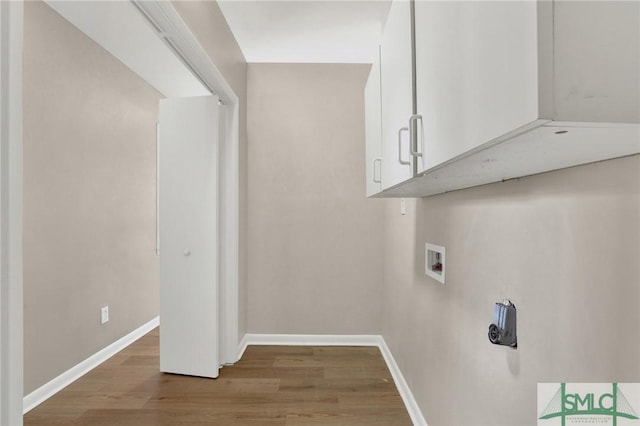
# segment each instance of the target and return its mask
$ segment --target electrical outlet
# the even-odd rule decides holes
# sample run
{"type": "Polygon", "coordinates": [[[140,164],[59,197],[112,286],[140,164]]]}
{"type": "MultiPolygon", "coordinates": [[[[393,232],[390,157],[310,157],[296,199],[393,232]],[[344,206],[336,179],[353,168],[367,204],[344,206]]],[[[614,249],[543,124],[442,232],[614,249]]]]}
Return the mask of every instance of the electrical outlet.
{"type": "Polygon", "coordinates": [[[109,321],[109,307],[107,306],[101,308],[101,324],[104,324],[109,321]]]}

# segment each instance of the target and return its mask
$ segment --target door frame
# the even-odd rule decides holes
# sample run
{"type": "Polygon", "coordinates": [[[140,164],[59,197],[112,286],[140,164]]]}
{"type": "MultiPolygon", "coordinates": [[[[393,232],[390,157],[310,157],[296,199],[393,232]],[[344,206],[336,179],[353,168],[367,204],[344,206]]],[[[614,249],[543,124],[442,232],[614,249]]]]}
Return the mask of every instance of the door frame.
{"type": "Polygon", "coordinates": [[[22,95],[23,63],[22,59],[23,47],[23,2],[10,2],[0,1],[0,253],[0,424],[22,425],[23,375],[23,333],[22,236],[22,95]]]}

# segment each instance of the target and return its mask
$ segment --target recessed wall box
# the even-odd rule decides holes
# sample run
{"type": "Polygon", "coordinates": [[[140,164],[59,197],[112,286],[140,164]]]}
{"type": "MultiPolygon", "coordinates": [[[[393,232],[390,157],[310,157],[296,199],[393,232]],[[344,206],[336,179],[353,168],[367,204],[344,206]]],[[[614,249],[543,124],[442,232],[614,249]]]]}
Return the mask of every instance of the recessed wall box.
{"type": "Polygon", "coordinates": [[[511,301],[506,300],[502,303],[495,303],[493,322],[489,327],[488,337],[491,343],[501,345],[509,346],[516,350],[517,346],[516,321],[516,307],[511,301]]]}
{"type": "Polygon", "coordinates": [[[426,243],[425,246],[425,274],[444,284],[445,282],[445,274],[446,260],[445,258],[446,252],[445,248],[434,244],[426,243]]]}

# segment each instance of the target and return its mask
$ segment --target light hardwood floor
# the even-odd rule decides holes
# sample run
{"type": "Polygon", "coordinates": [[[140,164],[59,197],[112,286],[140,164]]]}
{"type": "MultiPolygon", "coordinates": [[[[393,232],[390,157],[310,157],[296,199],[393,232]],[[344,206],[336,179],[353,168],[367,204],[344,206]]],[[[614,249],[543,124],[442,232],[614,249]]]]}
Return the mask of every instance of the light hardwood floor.
{"type": "Polygon", "coordinates": [[[378,348],[372,347],[323,347],[249,346],[240,361],[234,365],[222,368],[217,380],[159,373],[158,328],[142,338],[25,415],[25,426],[48,425],[137,425],[285,425],[411,425],[410,419],[378,348]]]}

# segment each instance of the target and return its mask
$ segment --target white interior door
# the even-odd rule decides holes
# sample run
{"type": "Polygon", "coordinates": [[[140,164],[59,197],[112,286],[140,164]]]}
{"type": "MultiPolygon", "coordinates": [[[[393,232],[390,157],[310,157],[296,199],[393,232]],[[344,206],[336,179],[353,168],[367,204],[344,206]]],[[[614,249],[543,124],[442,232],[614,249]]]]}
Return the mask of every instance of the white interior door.
{"type": "Polygon", "coordinates": [[[160,101],[159,126],[159,191],[160,269],[160,370],[165,372],[214,378],[218,376],[218,205],[219,109],[217,95],[187,98],[169,98],[160,101]]]}

